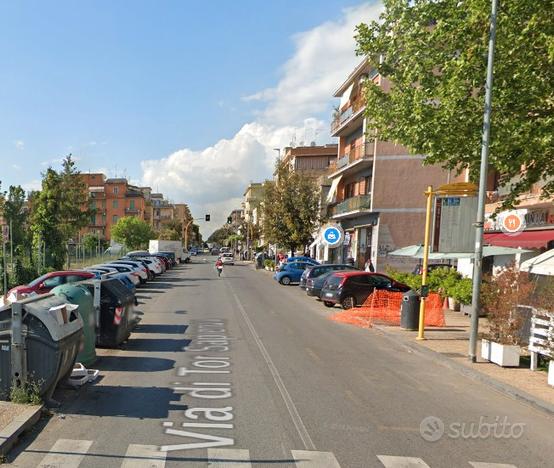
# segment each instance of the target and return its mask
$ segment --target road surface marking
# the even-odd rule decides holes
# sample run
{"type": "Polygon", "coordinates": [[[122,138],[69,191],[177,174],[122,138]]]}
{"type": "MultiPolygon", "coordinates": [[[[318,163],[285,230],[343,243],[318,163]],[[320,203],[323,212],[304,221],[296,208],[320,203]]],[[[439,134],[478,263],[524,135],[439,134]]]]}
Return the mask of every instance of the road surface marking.
{"type": "Polygon", "coordinates": [[[123,462],[120,468],[164,468],[166,461],[166,453],[159,451],[158,446],[148,445],[131,444],[128,448],[123,462]]]}
{"type": "Polygon", "coordinates": [[[306,352],[315,360],[319,362],[321,362],[321,358],[311,349],[312,348],[306,347],[306,352]]]}
{"type": "Polygon", "coordinates": [[[46,455],[38,466],[40,468],[78,468],[83,459],[94,441],[82,440],[58,439],[47,455],[46,455]]]}
{"type": "Polygon", "coordinates": [[[243,449],[208,449],[208,466],[218,468],[251,468],[251,466],[249,450],[243,449]]]}
{"type": "Polygon", "coordinates": [[[430,468],[422,459],[413,457],[384,456],[379,455],[377,457],[386,468],[430,468]]]}
{"type": "Polygon", "coordinates": [[[487,462],[469,462],[469,464],[473,466],[475,468],[517,468],[515,465],[509,464],[485,463],[487,462]]]}
{"type": "Polygon", "coordinates": [[[333,453],[329,452],[309,451],[292,450],[291,452],[295,461],[296,466],[300,468],[341,468],[333,453]]]}
{"type": "Polygon", "coordinates": [[[263,343],[259,337],[246,311],[235,292],[231,289],[232,294],[241,314],[253,337],[268,367],[276,385],[282,397],[304,446],[308,450],[316,450],[315,445],[308,432],[294,403],[276,367],[263,343]]]}

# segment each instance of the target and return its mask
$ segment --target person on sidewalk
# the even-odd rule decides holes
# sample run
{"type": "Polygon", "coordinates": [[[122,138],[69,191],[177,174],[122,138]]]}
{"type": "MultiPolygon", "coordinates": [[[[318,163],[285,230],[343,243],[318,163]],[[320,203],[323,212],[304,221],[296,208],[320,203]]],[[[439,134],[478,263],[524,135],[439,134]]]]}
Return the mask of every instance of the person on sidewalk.
{"type": "Polygon", "coordinates": [[[370,272],[374,273],[375,271],[374,265],[373,264],[370,258],[368,258],[368,259],[365,263],[364,269],[366,272],[370,272]]]}

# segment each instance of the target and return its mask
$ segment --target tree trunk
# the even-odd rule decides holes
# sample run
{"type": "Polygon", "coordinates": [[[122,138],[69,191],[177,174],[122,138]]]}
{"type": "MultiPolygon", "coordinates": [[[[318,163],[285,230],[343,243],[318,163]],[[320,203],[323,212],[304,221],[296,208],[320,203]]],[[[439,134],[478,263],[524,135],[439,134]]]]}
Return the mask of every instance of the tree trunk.
{"type": "Polygon", "coordinates": [[[291,256],[292,257],[296,256],[295,255],[295,247],[296,246],[292,245],[290,246],[291,256]]]}

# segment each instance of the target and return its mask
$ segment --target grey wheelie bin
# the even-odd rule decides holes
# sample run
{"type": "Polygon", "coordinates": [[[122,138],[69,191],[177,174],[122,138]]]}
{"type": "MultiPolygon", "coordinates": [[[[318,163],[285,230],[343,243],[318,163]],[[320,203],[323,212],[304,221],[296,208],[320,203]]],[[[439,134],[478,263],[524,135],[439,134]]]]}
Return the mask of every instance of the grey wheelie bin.
{"type": "Polygon", "coordinates": [[[409,330],[417,330],[419,326],[419,317],[420,297],[418,293],[412,290],[410,290],[403,294],[403,297],[401,307],[401,320],[400,327],[409,330]]]}
{"type": "MultiPolygon", "coordinates": [[[[132,330],[138,322],[138,319],[134,309],[135,300],[133,293],[116,278],[100,279],[100,296],[97,326],[96,344],[100,347],[113,348],[117,347],[128,338],[132,330]]],[[[87,281],[80,284],[86,286],[93,295],[94,293],[94,281],[87,281]]]]}
{"type": "Polygon", "coordinates": [[[0,398],[8,399],[12,386],[27,382],[36,385],[40,394],[46,401],[50,400],[57,384],[69,376],[73,368],[81,344],[83,324],[76,307],[66,304],[66,300],[51,294],[26,299],[20,302],[0,307],[0,398]]]}

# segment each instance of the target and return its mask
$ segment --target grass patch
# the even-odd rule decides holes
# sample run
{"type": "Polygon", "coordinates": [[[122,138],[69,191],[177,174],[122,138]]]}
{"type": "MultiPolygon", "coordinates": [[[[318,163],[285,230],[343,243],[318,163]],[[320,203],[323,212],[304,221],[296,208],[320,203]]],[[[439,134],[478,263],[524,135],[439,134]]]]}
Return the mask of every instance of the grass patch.
{"type": "Polygon", "coordinates": [[[10,393],[10,401],[17,404],[39,405],[42,404],[42,398],[40,394],[40,384],[37,382],[31,382],[33,381],[27,383],[20,386],[12,386],[10,393]]]}

